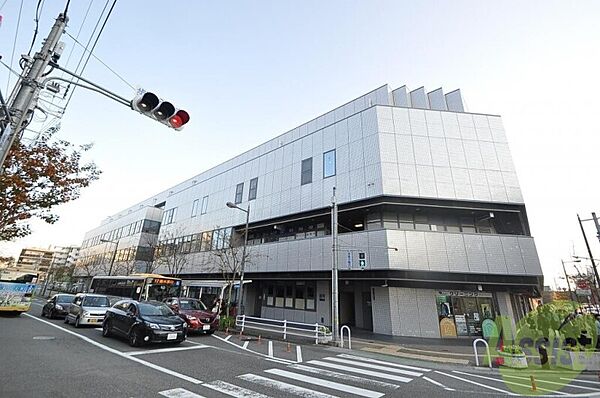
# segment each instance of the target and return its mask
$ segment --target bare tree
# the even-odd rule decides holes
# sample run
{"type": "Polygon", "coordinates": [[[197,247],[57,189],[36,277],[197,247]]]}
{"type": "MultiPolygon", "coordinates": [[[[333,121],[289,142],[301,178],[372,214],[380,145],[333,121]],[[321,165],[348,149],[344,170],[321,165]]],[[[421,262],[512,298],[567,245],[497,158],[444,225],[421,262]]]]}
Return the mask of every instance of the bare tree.
{"type": "Polygon", "coordinates": [[[186,245],[192,243],[186,241],[183,232],[180,228],[175,228],[177,229],[167,231],[161,235],[154,256],[153,264],[156,263],[156,268],[165,267],[168,274],[174,276],[179,276],[186,267],[189,261],[188,257],[189,249],[186,249],[186,245]]]}
{"type": "Polygon", "coordinates": [[[130,248],[126,253],[120,252],[117,256],[113,265],[112,275],[129,275],[135,272],[139,262],[140,261],[136,260],[137,254],[137,250],[134,248],[130,248]]]}
{"type": "Polygon", "coordinates": [[[138,250],[142,250],[147,251],[141,257],[143,258],[140,261],[143,266],[140,268],[146,273],[154,273],[161,264],[160,261],[156,261],[158,257],[157,255],[158,245],[158,237],[155,235],[143,234],[139,246],[138,250]]]}

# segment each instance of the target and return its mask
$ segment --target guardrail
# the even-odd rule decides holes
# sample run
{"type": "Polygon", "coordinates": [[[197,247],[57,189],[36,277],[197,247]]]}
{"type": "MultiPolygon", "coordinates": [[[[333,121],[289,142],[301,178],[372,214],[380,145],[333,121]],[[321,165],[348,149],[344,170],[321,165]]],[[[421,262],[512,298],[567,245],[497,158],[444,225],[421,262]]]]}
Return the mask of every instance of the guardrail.
{"type": "Polygon", "coordinates": [[[283,335],[283,339],[286,340],[288,336],[293,336],[311,338],[315,340],[315,344],[324,343],[329,343],[332,339],[332,335],[328,328],[317,323],[312,324],[289,321],[246,316],[247,315],[238,315],[236,318],[236,327],[241,328],[242,334],[245,329],[249,329],[265,331],[283,335]]]}

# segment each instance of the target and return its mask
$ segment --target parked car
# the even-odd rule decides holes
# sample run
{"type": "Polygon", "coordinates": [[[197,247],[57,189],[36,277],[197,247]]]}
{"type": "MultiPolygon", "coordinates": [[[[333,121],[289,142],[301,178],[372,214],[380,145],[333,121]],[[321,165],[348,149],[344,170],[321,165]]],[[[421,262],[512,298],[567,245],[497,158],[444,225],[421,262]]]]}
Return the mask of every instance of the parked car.
{"type": "Polygon", "coordinates": [[[190,332],[197,332],[211,334],[217,330],[219,326],[219,315],[209,310],[201,300],[190,298],[167,298],[164,302],[187,323],[189,333],[190,332]]]}
{"type": "Polygon", "coordinates": [[[45,304],[42,309],[42,316],[50,318],[63,317],[67,314],[70,308],[72,302],[75,296],[70,294],[55,294],[45,304]]]}
{"type": "Polygon", "coordinates": [[[178,344],[182,342],[186,339],[187,331],[187,324],[165,304],[157,301],[149,301],[121,300],[107,311],[103,324],[103,329],[102,336],[108,337],[114,334],[127,337],[131,346],[140,346],[146,343],[157,343],[168,342],[178,344]]]}
{"type": "Polygon", "coordinates": [[[106,312],[111,305],[107,296],[94,294],[85,294],[81,293],[76,295],[70,308],[65,318],[65,323],[74,322],[75,327],[79,327],[83,325],[98,325],[102,323],[106,312]]]}

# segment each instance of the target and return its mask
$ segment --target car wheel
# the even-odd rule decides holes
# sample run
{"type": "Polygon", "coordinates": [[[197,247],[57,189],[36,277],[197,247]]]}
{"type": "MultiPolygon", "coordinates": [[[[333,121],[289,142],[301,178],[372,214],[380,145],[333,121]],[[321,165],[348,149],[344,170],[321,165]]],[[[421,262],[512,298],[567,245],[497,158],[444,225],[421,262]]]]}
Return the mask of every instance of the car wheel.
{"type": "Polygon", "coordinates": [[[48,314],[47,314],[49,319],[55,318],[56,315],[55,314],[53,310],[50,310],[48,314]]]}
{"type": "Polygon", "coordinates": [[[133,347],[137,347],[141,346],[142,340],[140,336],[139,335],[138,331],[134,329],[135,330],[131,330],[128,337],[129,337],[129,345],[133,347]]]}
{"type": "Polygon", "coordinates": [[[82,325],[80,323],[80,317],[78,317],[80,316],[76,317],[75,322],[74,324],[76,328],[80,328],[82,325]]]}
{"type": "Polygon", "coordinates": [[[47,317],[46,313],[46,309],[44,306],[42,309],[41,316],[43,317],[47,317]]]}
{"type": "Polygon", "coordinates": [[[110,337],[112,333],[111,330],[109,321],[105,321],[102,328],[102,336],[105,337],[110,337]]]}

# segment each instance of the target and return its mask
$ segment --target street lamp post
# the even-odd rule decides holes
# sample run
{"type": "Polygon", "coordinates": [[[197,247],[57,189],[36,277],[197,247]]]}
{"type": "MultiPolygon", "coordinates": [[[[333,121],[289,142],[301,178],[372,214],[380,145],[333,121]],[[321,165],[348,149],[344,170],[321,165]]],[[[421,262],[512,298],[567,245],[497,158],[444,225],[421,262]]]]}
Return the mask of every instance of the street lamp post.
{"type": "Polygon", "coordinates": [[[117,252],[120,240],[119,238],[117,241],[113,241],[105,239],[100,239],[101,242],[107,243],[111,243],[115,245],[109,268],[108,276],[111,276],[113,267],[117,252]]]}
{"type": "Polygon", "coordinates": [[[244,209],[231,202],[227,202],[226,205],[227,207],[237,209],[242,211],[246,213],[246,219],[244,236],[244,240],[242,252],[242,256],[240,268],[240,280],[239,297],[239,301],[240,315],[244,315],[244,298],[243,293],[244,275],[246,258],[246,254],[248,234],[249,219],[250,209],[250,205],[248,205],[247,209],[244,209]]]}

